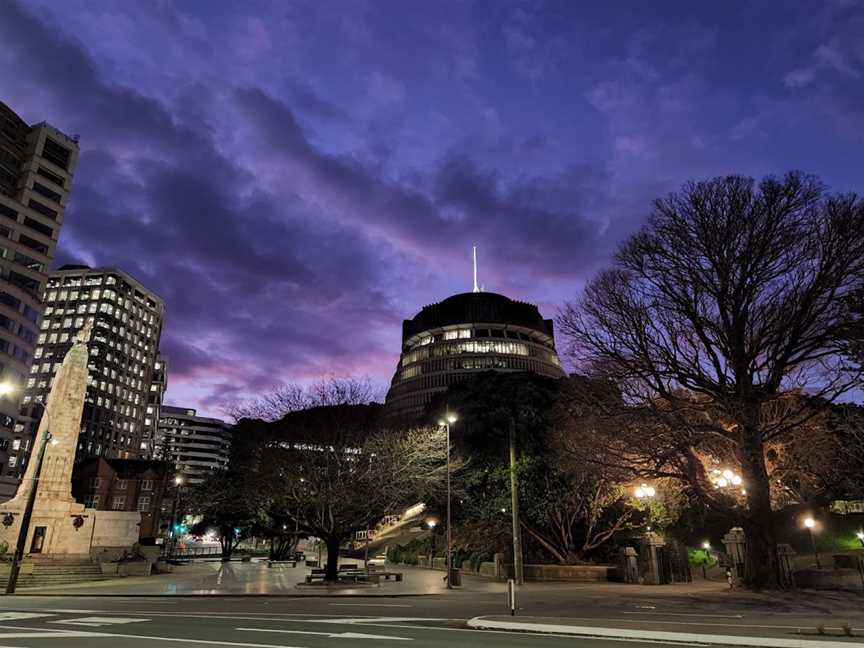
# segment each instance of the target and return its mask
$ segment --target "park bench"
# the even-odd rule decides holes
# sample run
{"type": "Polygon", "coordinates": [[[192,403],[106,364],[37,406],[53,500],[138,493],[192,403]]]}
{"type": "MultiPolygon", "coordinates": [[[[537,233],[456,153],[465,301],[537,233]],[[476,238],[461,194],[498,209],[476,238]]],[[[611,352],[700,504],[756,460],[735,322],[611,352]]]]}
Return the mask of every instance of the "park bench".
{"type": "Polygon", "coordinates": [[[267,563],[268,568],[272,568],[274,566],[280,566],[289,565],[293,568],[296,568],[297,564],[297,560],[290,559],[292,560],[268,560],[267,563]]]}
{"type": "Polygon", "coordinates": [[[396,582],[401,582],[403,579],[403,572],[392,571],[388,570],[383,566],[369,565],[367,569],[369,573],[377,575],[379,578],[382,577],[389,581],[392,576],[396,582]]]}
{"type": "MultiPolygon", "coordinates": [[[[356,567],[351,569],[340,568],[337,573],[339,579],[350,580],[354,582],[364,582],[377,583],[380,575],[376,573],[369,574],[366,570],[356,568],[356,567]]],[[[326,570],[322,568],[318,569],[312,569],[310,574],[306,576],[306,583],[310,584],[317,580],[324,581],[325,579],[326,570]]]]}

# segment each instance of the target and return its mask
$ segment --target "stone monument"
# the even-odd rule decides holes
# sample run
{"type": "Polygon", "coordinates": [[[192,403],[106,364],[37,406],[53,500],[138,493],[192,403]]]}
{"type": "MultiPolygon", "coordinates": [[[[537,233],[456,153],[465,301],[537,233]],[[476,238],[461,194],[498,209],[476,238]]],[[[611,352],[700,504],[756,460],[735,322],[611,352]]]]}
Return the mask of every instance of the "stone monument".
{"type": "Polygon", "coordinates": [[[7,543],[9,551],[14,551],[18,538],[21,521],[31,490],[36,487],[36,496],[24,551],[26,555],[40,554],[83,557],[99,552],[128,549],[139,537],[140,512],[92,510],[76,502],[71,493],[71,480],[88,380],[88,350],[92,321],[88,321],[77,335],[55,377],[36,435],[31,458],[22,481],[14,497],[0,505],[0,541],[7,543]],[[37,455],[46,431],[50,438],[46,443],[41,470],[36,485],[37,455]]]}

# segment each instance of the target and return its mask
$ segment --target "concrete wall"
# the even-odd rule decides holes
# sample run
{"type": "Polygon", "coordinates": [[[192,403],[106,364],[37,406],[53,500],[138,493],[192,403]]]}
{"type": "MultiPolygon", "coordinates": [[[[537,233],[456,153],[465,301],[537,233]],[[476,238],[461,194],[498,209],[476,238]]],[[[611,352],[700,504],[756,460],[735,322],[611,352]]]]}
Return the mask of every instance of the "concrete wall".
{"type": "MultiPolygon", "coordinates": [[[[535,582],[553,581],[570,582],[603,582],[614,579],[614,567],[602,565],[524,565],[524,580],[535,582]]],[[[485,577],[494,578],[498,577],[495,562],[481,562],[478,570],[472,569],[469,561],[463,561],[461,568],[464,573],[473,574],[485,577]]],[[[501,564],[501,577],[506,578],[513,577],[513,564],[501,564]]]]}

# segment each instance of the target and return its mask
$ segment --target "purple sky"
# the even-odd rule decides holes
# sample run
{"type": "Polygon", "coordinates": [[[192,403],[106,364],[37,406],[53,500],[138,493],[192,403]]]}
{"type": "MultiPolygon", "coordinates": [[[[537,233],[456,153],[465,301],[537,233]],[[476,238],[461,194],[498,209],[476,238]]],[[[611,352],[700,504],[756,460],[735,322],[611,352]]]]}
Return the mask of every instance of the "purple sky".
{"type": "Polygon", "coordinates": [[[538,303],[549,318],[606,261],[618,242],[640,225],[652,198],[679,187],[684,180],[737,172],[758,176],[796,168],[819,174],[834,191],[864,191],[864,2],[832,2],[614,3],[376,0],[115,2],[88,0],[0,0],[0,96],[28,122],[47,120],[65,132],[80,134],[82,153],[56,261],[120,266],[163,296],[168,304],[162,346],[170,360],[168,401],[217,414],[220,403],[259,392],[276,382],[352,374],[388,382],[398,356],[401,322],[426,304],[470,288],[470,245],[479,245],[481,282],[490,290],[538,303]]]}

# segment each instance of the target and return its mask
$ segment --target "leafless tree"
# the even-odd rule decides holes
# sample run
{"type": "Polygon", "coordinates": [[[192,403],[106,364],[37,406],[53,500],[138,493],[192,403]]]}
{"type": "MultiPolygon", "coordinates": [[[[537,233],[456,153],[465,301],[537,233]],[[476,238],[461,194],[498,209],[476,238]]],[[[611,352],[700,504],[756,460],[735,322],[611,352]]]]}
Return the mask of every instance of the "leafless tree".
{"type": "Polygon", "coordinates": [[[289,413],[317,406],[347,404],[363,404],[381,400],[383,389],[368,378],[336,377],[328,377],[306,386],[295,383],[281,383],[276,385],[268,392],[256,398],[232,403],[226,406],[222,411],[236,422],[244,418],[257,419],[267,421],[277,421],[289,413]]]}
{"type": "Polygon", "coordinates": [[[364,415],[353,406],[337,405],[291,414],[285,420],[287,433],[272,442],[262,467],[262,474],[268,475],[273,497],[284,503],[286,516],[292,519],[300,531],[322,539],[327,547],[326,580],[336,580],[340,545],[355,532],[372,528],[385,515],[402,511],[407,506],[437,495],[445,480],[446,441],[441,430],[420,428],[403,431],[373,432],[367,435],[356,427],[364,415]]]}
{"type": "Polygon", "coordinates": [[[565,306],[558,323],[569,341],[574,360],[586,369],[601,366],[628,405],[639,403],[665,415],[643,429],[644,444],[655,445],[684,470],[694,471],[693,483],[706,482],[701,451],[725,452],[740,465],[746,484],[744,526],[748,542],[746,578],[753,587],[772,587],[777,585],[776,542],[764,445],[782,438],[807,420],[807,411],[793,409],[766,423],[765,406],[785,392],[797,388],[831,401],[860,382],[860,368],[850,367],[845,355],[850,334],[845,299],[864,287],[864,203],[855,195],[829,196],[815,178],[792,172],[780,180],[768,177],[757,186],[752,179],[734,176],[687,184],[680,192],[656,201],[647,226],[622,246],[611,269],[601,272],[587,287],[580,299],[565,306]],[[691,442],[682,443],[682,430],[666,423],[671,415],[679,421],[691,442]]]}

